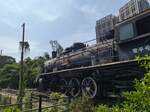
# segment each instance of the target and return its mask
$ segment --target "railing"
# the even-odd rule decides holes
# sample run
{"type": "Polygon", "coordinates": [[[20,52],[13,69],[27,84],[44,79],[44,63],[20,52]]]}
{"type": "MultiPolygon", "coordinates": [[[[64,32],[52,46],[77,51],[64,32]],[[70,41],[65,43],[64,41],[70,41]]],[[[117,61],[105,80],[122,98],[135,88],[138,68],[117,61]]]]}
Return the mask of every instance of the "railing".
{"type": "Polygon", "coordinates": [[[0,105],[0,109],[3,109],[11,107],[19,107],[17,106],[22,105],[23,108],[21,112],[44,112],[44,110],[49,109],[59,109],[59,111],[65,112],[69,112],[69,104],[71,99],[69,97],[57,98],[59,99],[55,98],[56,99],[49,98],[49,96],[45,94],[38,92],[34,92],[30,95],[32,96],[29,102],[27,102],[11,104],[0,105]],[[31,104],[29,108],[24,108],[26,104],[31,104]],[[62,100],[62,102],[59,101],[62,100]]]}

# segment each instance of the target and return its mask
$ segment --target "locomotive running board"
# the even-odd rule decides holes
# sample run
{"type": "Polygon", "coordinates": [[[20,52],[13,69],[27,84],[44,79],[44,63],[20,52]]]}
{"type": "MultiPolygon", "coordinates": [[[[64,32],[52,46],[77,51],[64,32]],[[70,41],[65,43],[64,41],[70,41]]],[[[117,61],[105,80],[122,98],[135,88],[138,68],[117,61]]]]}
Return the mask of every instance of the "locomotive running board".
{"type": "Polygon", "coordinates": [[[131,65],[138,65],[138,64],[137,60],[128,60],[126,61],[122,61],[110,63],[105,64],[101,64],[93,66],[82,67],[69,69],[62,70],[46,73],[41,74],[42,76],[47,75],[56,75],[62,73],[68,72],[79,71],[86,70],[84,69],[88,70],[92,69],[92,70],[100,68],[98,69],[105,69],[109,68],[113,66],[113,67],[117,66],[115,67],[119,66],[119,67],[123,66],[127,64],[128,66],[128,64],[131,65]]]}

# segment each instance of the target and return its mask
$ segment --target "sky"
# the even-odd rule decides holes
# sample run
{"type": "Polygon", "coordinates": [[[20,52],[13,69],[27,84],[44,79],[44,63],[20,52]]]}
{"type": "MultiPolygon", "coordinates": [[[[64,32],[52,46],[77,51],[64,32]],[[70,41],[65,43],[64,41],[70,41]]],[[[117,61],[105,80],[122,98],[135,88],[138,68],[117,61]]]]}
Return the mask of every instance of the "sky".
{"type": "Polygon", "coordinates": [[[109,14],[118,15],[118,11],[120,7],[124,5],[128,0],[0,0],[0,47],[3,51],[3,55],[7,55],[12,56],[18,60],[20,59],[19,42],[22,37],[22,28],[21,26],[25,21],[26,25],[25,40],[29,42],[30,46],[30,52],[26,54],[26,57],[30,57],[34,58],[34,57],[42,55],[46,52],[50,53],[52,51],[51,47],[49,43],[50,40],[56,40],[64,47],[71,46],[75,42],[83,42],[91,39],[96,38],[95,29],[95,24],[97,20],[109,14]]]}

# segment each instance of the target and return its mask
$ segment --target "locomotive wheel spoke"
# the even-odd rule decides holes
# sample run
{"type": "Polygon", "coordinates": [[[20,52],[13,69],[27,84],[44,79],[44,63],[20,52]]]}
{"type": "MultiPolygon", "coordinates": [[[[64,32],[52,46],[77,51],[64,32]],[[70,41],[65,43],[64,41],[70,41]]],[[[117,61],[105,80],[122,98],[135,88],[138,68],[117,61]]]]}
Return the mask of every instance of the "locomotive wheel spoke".
{"type": "Polygon", "coordinates": [[[82,91],[83,95],[86,95],[90,97],[90,98],[94,98],[96,96],[97,92],[97,86],[96,82],[93,78],[89,77],[87,77],[83,79],[82,84],[82,91]]]}
{"type": "Polygon", "coordinates": [[[68,90],[67,92],[67,85],[68,85],[66,80],[65,79],[61,79],[60,82],[60,92],[64,94],[67,94],[68,90]]]}
{"type": "Polygon", "coordinates": [[[69,81],[69,85],[71,88],[70,92],[71,96],[75,97],[79,96],[81,90],[80,87],[80,83],[78,79],[77,78],[73,78],[69,81]]]}

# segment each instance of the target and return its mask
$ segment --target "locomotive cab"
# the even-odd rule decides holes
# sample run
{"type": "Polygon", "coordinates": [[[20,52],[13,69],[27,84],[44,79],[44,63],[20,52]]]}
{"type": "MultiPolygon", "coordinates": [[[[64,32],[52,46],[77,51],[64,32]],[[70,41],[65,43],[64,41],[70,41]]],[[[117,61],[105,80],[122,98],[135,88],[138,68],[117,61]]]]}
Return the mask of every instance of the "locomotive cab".
{"type": "Polygon", "coordinates": [[[136,16],[126,20],[116,25],[115,31],[115,35],[117,42],[118,48],[119,60],[128,60],[133,59],[137,56],[143,54],[141,55],[150,54],[150,10],[148,10],[136,16]]]}

